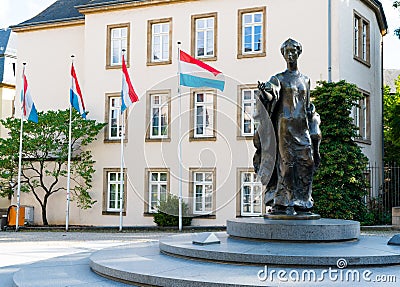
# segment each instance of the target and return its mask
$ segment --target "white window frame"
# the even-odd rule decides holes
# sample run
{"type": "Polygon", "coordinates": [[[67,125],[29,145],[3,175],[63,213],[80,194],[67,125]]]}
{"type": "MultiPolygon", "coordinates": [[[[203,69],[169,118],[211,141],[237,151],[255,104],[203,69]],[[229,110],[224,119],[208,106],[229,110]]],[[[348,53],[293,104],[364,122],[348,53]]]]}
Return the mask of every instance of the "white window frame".
{"type": "Polygon", "coordinates": [[[129,31],[128,27],[116,27],[110,29],[111,36],[110,37],[110,65],[113,66],[118,66],[122,65],[122,50],[123,48],[126,52],[127,51],[128,43],[128,35],[129,31]],[[119,45],[119,49],[115,50],[114,49],[114,48],[117,43],[119,45]],[[116,37],[114,37],[114,32],[118,32],[119,35],[116,37]],[[117,56],[118,60],[119,61],[114,61],[114,56],[117,56]],[[121,35],[124,30],[125,32],[125,36],[121,35]]]}
{"type": "Polygon", "coordinates": [[[354,56],[358,57],[359,55],[359,23],[361,19],[357,16],[355,14],[354,19],[354,56]]]}
{"type": "Polygon", "coordinates": [[[255,128],[254,115],[256,111],[256,96],[255,91],[256,93],[257,89],[241,89],[241,135],[244,136],[253,136],[255,131],[255,128]],[[251,131],[247,133],[245,131],[245,122],[246,118],[249,118],[250,122],[251,131]],[[250,104],[250,108],[253,114],[249,114],[246,112],[245,105],[247,105],[250,104]],[[250,91],[251,99],[245,99],[245,93],[250,91]]]}
{"type": "Polygon", "coordinates": [[[355,59],[366,65],[370,67],[370,27],[370,21],[368,20],[360,14],[354,10],[353,27],[353,41],[354,39],[353,55],[354,59],[355,59]]]}
{"type": "Polygon", "coordinates": [[[365,61],[369,60],[367,58],[367,40],[368,34],[367,36],[368,30],[368,24],[364,21],[362,21],[362,55],[361,55],[363,60],[365,61]]]}
{"type": "Polygon", "coordinates": [[[108,171],[107,174],[107,211],[109,212],[113,212],[120,211],[121,209],[121,199],[120,201],[121,193],[121,173],[119,172],[108,171]],[[111,186],[115,186],[115,207],[110,207],[111,199],[111,186]],[[116,176],[116,180],[111,180],[111,175],[113,174],[117,175],[116,176]]]}
{"type": "Polygon", "coordinates": [[[195,19],[195,57],[198,58],[210,58],[215,57],[215,22],[216,20],[214,16],[209,17],[199,18],[195,19]],[[203,48],[203,55],[199,55],[199,37],[200,33],[203,37],[203,42],[202,40],[203,48]],[[210,48],[210,46],[212,50],[212,54],[207,54],[208,48],[210,48]],[[200,28],[199,25],[200,22],[203,22],[203,28],[200,28]],[[212,22],[209,26],[209,20],[212,20],[212,22]],[[209,36],[209,33],[211,33],[211,36],[209,36]]]}
{"type": "Polygon", "coordinates": [[[194,138],[203,138],[214,137],[214,127],[215,123],[214,110],[214,94],[211,92],[203,91],[194,92],[194,138]],[[201,125],[198,121],[201,117],[203,125],[202,133],[198,133],[198,129],[201,125]],[[198,108],[201,108],[202,106],[203,111],[202,116],[198,115],[198,108]],[[198,96],[203,93],[203,101],[198,101],[198,96]]]}
{"type": "Polygon", "coordinates": [[[151,94],[150,97],[150,111],[151,115],[150,128],[150,137],[151,139],[162,138],[168,138],[169,120],[169,105],[168,94],[151,94]],[[154,117],[157,112],[159,114],[157,122],[158,126],[158,132],[156,135],[154,132],[154,117]],[[165,128],[164,135],[163,133],[162,124],[163,120],[163,116],[164,116],[165,128]],[[156,103],[155,99],[158,98],[160,102],[156,103]],[[156,112],[153,111],[156,110],[156,112]]]}
{"type": "Polygon", "coordinates": [[[369,141],[370,139],[369,115],[370,111],[369,95],[365,93],[362,93],[364,97],[357,102],[357,105],[353,106],[352,110],[351,115],[352,116],[354,125],[358,128],[357,131],[357,139],[369,141]]]}
{"type": "Polygon", "coordinates": [[[169,42],[170,40],[170,22],[163,22],[159,23],[153,23],[151,27],[152,35],[151,59],[152,62],[164,62],[169,60],[170,50],[169,52],[170,46],[169,42]],[[159,40],[159,49],[156,50],[156,41],[157,37],[159,40]],[[159,59],[155,59],[156,53],[157,52],[159,52],[160,57],[159,59]],[[159,27],[160,32],[156,32],[156,27],[159,27]],[[167,27],[167,31],[163,31],[163,27],[167,27]]]}
{"type": "MultiPolygon", "coordinates": [[[[360,137],[360,126],[361,122],[360,117],[360,108],[357,106],[353,106],[351,116],[352,116],[354,125],[358,128],[356,132],[358,137],[359,135],[360,137]]],[[[357,103],[359,106],[359,101],[357,103]]]]}
{"type": "Polygon", "coordinates": [[[121,111],[120,113],[121,107],[121,100],[120,96],[111,96],[108,98],[109,104],[109,114],[108,123],[108,139],[113,140],[121,139],[121,127],[122,129],[121,120],[121,111]],[[116,124],[116,128],[118,132],[118,136],[113,136],[112,134],[113,124],[113,120],[115,120],[116,124]]]}
{"type": "Polygon", "coordinates": [[[213,212],[214,198],[213,194],[214,192],[214,173],[211,171],[203,171],[199,172],[193,172],[193,214],[210,214],[213,212]],[[197,208],[197,187],[201,187],[201,197],[200,195],[201,203],[201,207],[199,211],[197,208]],[[206,199],[210,199],[210,205],[207,209],[206,203],[206,199]],[[202,180],[197,180],[197,175],[201,175],[202,180]],[[208,176],[212,180],[206,180],[208,176]]]}
{"type": "Polygon", "coordinates": [[[149,201],[148,208],[149,208],[148,212],[151,213],[157,212],[157,208],[153,208],[153,204],[158,205],[161,199],[162,195],[162,187],[166,188],[165,189],[165,199],[167,198],[168,190],[168,172],[166,171],[149,171],[148,178],[149,176],[148,190],[149,196],[148,203],[149,201]],[[157,200],[155,203],[152,199],[153,191],[153,186],[155,186],[157,190],[157,200]],[[157,180],[153,180],[153,174],[157,174],[157,180]],[[165,174],[165,180],[161,180],[161,174],[165,174]]]}
{"type": "Polygon", "coordinates": [[[264,21],[263,12],[259,11],[261,12],[257,12],[243,13],[242,18],[242,52],[244,55],[247,54],[255,54],[262,53],[263,51],[263,29],[264,21]],[[246,28],[251,28],[251,49],[250,51],[246,51],[246,33],[245,35],[246,28]],[[256,27],[259,27],[260,31],[260,42],[255,42],[256,31],[256,27]],[[256,22],[255,20],[255,16],[260,14],[261,18],[261,22],[256,22]],[[251,16],[251,22],[247,23],[245,21],[245,17],[247,16],[251,16]],[[259,50],[256,50],[256,44],[259,44],[259,50]]]}
{"type": "Polygon", "coordinates": [[[241,188],[240,197],[241,204],[240,207],[241,216],[258,216],[262,215],[263,202],[262,197],[262,184],[261,182],[257,180],[257,175],[253,172],[247,171],[245,172],[241,172],[240,175],[241,188]],[[247,186],[250,190],[250,195],[249,193],[250,198],[249,203],[250,201],[250,212],[245,212],[245,203],[244,196],[245,198],[244,190],[247,186]],[[255,200],[258,195],[259,199],[259,212],[255,212],[255,200]],[[246,176],[246,175],[250,175],[250,181],[244,181],[246,176]],[[256,193],[255,195],[257,189],[259,190],[257,195],[256,193]]]}
{"type": "Polygon", "coordinates": [[[354,107],[355,109],[355,123],[358,128],[357,135],[362,139],[367,139],[367,108],[366,99],[364,96],[364,98],[360,100],[357,102],[358,106],[354,107]]]}

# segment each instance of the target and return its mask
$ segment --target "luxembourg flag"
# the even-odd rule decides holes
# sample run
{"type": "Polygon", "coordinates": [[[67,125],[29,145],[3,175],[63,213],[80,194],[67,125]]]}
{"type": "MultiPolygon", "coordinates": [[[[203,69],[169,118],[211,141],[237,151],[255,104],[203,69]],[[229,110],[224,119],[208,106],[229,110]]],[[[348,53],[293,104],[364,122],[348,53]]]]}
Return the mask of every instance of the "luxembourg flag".
{"type": "Polygon", "coordinates": [[[219,71],[201,61],[194,58],[189,55],[181,50],[180,51],[180,59],[179,63],[180,67],[180,83],[182,86],[193,87],[197,88],[200,87],[207,87],[219,89],[220,91],[224,91],[225,82],[224,75],[219,71]]]}
{"type": "Polygon", "coordinates": [[[71,66],[71,70],[72,84],[70,90],[70,100],[71,106],[75,108],[81,115],[85,120],[86,118],[86,114],[85,107],[81,90],[78,81],[74,67],[73,63],[71,66]]]}
{"type": "Polygon", "coordinates": [[[38,116],[37,111],[33,102],[28,85],[27,79],[25,75],[25,73],[23,73],[23,88],[21,92],[21,100],[23,112],[23,118],[33,122],[38,123],[38,116]]]}
{"type": "Polygon", "coordinates": [[[138,97],[132,85],[128,72],[124,58],[124,55],[122,55],[122,71],[123,75],[122,80],[121,101],[121,113],[122,113],[133,103],[138,101],[138,97]]]}

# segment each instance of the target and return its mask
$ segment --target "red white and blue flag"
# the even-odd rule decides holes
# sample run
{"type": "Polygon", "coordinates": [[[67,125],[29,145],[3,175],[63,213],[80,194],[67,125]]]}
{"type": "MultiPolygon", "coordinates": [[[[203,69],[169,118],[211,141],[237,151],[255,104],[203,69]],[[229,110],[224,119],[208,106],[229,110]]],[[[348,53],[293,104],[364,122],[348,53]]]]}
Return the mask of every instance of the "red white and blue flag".
{"type": "Polygon", "coordinates": [[[124,58],[124,55],[122,55],[122,71],[123,75],[122,80],[121,101],[121,113],[122,113],[133,103],[138,101],[138,97],[132,85],[128,72],[124,58]]]}
{"type": "Polygon", "coordinates": [[[207,87],[219,89],[220,91],[224,91],[225,81],[224,76],[221,72],[199,60],[197,60],[181,50],[180,53],[180,59],[179,63],[180,67],[180,84],[183,86],[199,88],[202,87],[207,87]]]}
{"type": "Polygon", "coordinates": [[[38,123],[38,116],[37,111],[33,102],[28,85],[28,82],[24,72],[23,74],[23,87],[21,91],[21,99],[23,114],[23,118],[33,122],[38,123]]]}
{"type": "Polygon", "coordinates": [[[70,100],[71,106],[77,110],[85,120],[86,118],[86,114],[85,107],[81,90],[78,81],[74,67],[73,63],[71,66],[71,70],[72,84],[70,90],[70,100]]]}

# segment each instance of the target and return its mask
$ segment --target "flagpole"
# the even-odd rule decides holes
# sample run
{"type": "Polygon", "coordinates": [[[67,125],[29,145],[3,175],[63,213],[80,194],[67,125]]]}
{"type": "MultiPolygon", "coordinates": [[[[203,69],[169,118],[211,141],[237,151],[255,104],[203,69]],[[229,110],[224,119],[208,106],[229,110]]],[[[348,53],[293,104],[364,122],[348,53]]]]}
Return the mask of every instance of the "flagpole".
{"type": "Polygon", "coordinates": [[[179,208],[178,222],[179,231],[182,231],[182,138],[181,140],[182,134],[182,121],[181,116],[182,118],[181,109],[181,96],[180,75],[180,48],[181,42],[179,41],[177,42],[178,46],[178,86],[179,108],[179,112],[178,110],[179,118],[179,126],[178,130],[179,132],[178,141],[179,139],[178,147],[179,161],[178,159],[179,165],[179,190],[178,188],[179,208]]]}
{"type": "Polygon", "coordinates": [[[124,201],[123,203],[124,195],[124,164],[123,160],[124,150],[124,113],[121,113],[121,143],[120,168],[120,216],[119,227],[119,231],[122,231],[123,221],[123,207],[124,201]]]}
{"type": "MultiPolygon", "coordinates": [[[[71,152],[72,146],[71,148],[72,134],[72,111],[71,94],[71,90],[70,92],[70,96],[69,117],[69,134],[68,139],[69,137],[68,144],[68,149],[67,178],[67,182],[66,203],[66,225],[65,230],[68,231],[69,225],[69,220],[70,200],[70,187],[71,167],[71,152]]],[[[71,55],[71,65],[73,66],[74,55],[71,55]]],[[[71,89],[73,86],[73,82],[74,80],[71,76],[71,89]]]]}
{"type": "Polygon", "coordinates": [[[23,69],[22,94],[24,98],[22,99],[21,106],[21,113],[20,134],[19,151],[18,170],[17,191],[17,200],[16,221],[16,232],[18,231],[19,227],[19,223],[20,203],[21,181],[22,163],[22,142],[23,136],[22,138],[23,128],[24,107],[25,99],[25,93],[24,88],[25,82],[24,78],[25,70],[26,63],[23,63],[23,69]]]}
{"type": "MultiPolygon", "coordinates": [[[[123,160],[124,150],[124,112],[122,112],[121,114],[120,112],[121,122],[121,129],[120,133],[121,141],[120,146],[121,144],[120,153],[120,212],[119,229],[120,233],[122,231],[123,221],[123,209],[124,189],[124,164],[123,160]]],[[[122,52],[122,56],[124,55],[125,51],[123,48],[122,52]]],[[[122,97],[121,99],[121,110],[122,108],[122,97]]],[[[124,61],[124,57],[122,57],[122,61],[124,61]]],[[[122,79],[124,79],[123,77],[122,75],[122,79]]]]}

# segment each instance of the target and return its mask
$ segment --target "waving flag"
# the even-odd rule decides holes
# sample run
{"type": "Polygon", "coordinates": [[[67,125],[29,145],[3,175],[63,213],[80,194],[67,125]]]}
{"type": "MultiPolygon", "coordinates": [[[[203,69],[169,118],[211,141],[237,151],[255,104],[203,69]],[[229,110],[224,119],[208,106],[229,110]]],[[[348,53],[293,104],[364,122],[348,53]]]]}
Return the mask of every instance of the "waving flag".
{"type": "Polygon", "coordinates": [[[184,86],[193,87],[209,87],[218,89],[222,91],[224,90],[225,81],[224,76],[221,72],[208,65],[203,62],[192,57],[186,53],[180,50],[180,59],[179,63],[180,67],[180,84],[184,86]]]}
{"type": "Polygon", "coordinates": [[[38,123],[38,116],[37,111],[33,102],[28,85],[27,79],[25,75],[25,73],[23,73],[23,88],[21,92],[21,100],[23,112],[23,118],[33,122],[38,123]]]}
{"type": "Polygon", "coordinates": [[[81,90],[79,85],[74,67],[73,63],[71,66],[71,71],[72,83],[70,91],[70,100],[71,106],[75,108],[81,115],[85,120],[86,118],[86,114],[85,107],[81,90]]]}
{"type": "Polygon", "coordinates": [[[138,101],[138,97],[136,93],[133,88],[128,72],[124,58],[124,55],[122,55],[122,71],[123,75],[122,80],[121,101],[121,113],[125,111],[131,104],[137,101],[138,101]]]}

